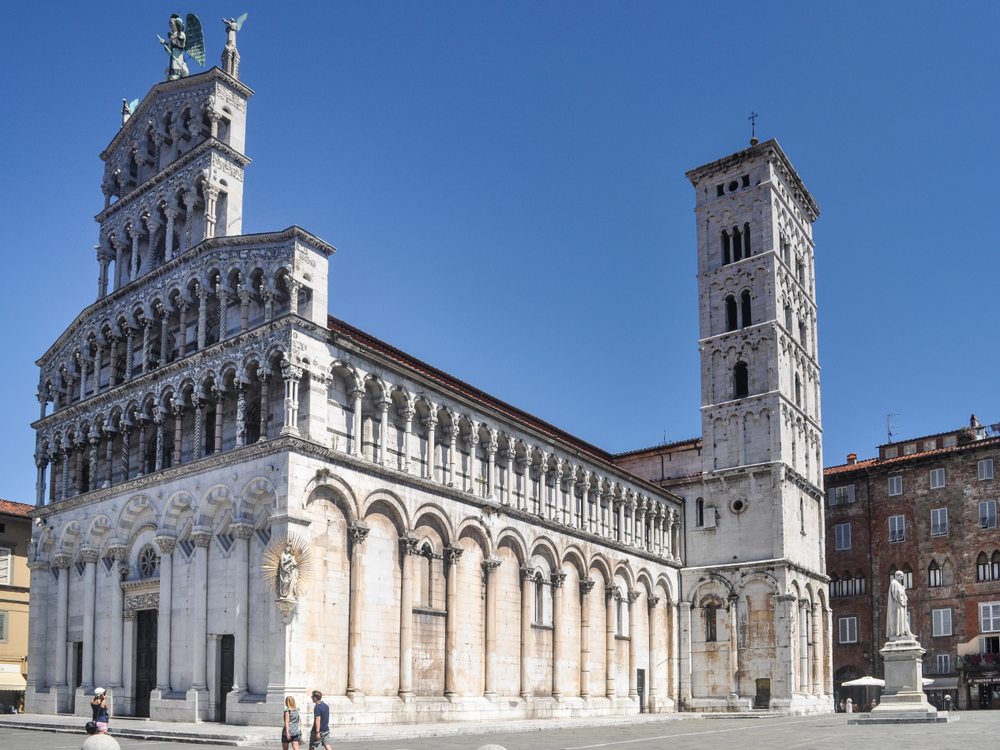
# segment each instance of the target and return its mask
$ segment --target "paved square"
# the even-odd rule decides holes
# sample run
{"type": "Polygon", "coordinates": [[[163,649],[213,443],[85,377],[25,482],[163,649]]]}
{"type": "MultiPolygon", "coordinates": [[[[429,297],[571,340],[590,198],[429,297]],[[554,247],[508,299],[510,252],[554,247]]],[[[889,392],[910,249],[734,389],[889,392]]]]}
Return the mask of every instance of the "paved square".
{"type": "MultiPolygon", "coordinates": [[[[357,750],[474,750],[493,741],[509,750],[648,750],[699,750],[727,745],[738,747],[762,747],[768,750],[817,750],[861,746],[885,747],[891,744],[911,750],[958,750],[966,748],[1000,748],[1000,712],[962,712],[959,722],[937,725],[847,726],[847,716],[841,714],[819,717],[672,721],[623,726],[558,729],[521,733],[436,737],[408,740],[369,740],[338,744],[357,750]]],[[[76,750],[85,736],[0,729],[0,748],[46,747],[55,750],[76,750]]],[[[178,750],[204,748],[204,744],[197,744],[120,740],[121,748],[136,750],[178,750]]]]}

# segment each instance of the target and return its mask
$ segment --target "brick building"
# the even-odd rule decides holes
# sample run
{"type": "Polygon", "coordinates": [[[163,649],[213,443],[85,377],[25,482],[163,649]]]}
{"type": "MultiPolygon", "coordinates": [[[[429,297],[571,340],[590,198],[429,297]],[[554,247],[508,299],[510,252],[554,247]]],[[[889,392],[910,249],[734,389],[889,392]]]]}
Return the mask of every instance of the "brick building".
{"type": "Polygon", "coordinates": [[[974,415],[968,428],[879,446],[877,458],[860,461],[851,453],[846,464],[825,469],[826,499],[826,547],[834,630],[833,666],[835,699],[866,700],[864,689],[842,687],[843,682],[867,674],[882,677],[882,664],[878,653],[885,640],[885,605],[889,580],[898,569],[905,573],[912,629],[925,649],[923,673],[934,682],[924,686],[932,703],[942,707],[947,694],[962,708],[1000,708],[1000,540],[997,529],[997,500],[1000,489],[994,466],[1000,462],[1000,433],[979,424],[974,415]]]}

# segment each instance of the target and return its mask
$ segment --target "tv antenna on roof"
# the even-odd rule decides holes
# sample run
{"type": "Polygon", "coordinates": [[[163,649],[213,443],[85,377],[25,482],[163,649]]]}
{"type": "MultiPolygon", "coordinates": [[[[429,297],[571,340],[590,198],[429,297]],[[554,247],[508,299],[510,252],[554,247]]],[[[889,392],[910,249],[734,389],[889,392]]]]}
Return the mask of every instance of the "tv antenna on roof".
{"type": "Polygon", "coordinates": [[[756,146],[759,142],[755,135],[755,119],[760,116],[757,113],[752,111],[750,116],[748,118],[752,124],[752,137],[750,142],[751,146],[756,146]]]}
{"type": "Polygon", "coordinates": [[[893,428],[897,425],[892,424],[891,417],[900,415],[896,413],[889,413],[887,416],[887,421],[885,425],[887,429],[888,438],[888,442],[892,444],[894,435],[898,435],[898,433],[893,432],[893,428]]]}

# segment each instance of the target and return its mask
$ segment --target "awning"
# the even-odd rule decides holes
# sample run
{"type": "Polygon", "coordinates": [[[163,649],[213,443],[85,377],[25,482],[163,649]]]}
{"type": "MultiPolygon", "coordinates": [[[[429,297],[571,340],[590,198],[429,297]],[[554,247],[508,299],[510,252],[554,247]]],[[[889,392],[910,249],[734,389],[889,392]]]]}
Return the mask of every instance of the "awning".
{"type": "Polygon", "coordinates": [[[956,689],[958,686],[958,676],[953,677],[942,677],[933,679],[929,684],[925,684],[923,689],[926,691],[929,690],[945,690],[956,689]]]}
{"type": "Polygon", "coordinates": [[[26,690],[26,678],[18,672],[0,672],[0,690],[26,690]]]}

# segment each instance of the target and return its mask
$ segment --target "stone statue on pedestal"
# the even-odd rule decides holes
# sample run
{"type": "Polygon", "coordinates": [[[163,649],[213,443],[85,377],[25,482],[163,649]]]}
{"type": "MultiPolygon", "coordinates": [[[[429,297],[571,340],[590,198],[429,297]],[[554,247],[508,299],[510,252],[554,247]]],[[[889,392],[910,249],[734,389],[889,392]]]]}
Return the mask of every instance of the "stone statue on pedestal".
{"type": "Polygon", "coordinates": [[[890,583],[887,610],[886,636],[889,641],[895,641],[905,639],[915,639],[914,635],[909,628],[909,620],[907,606],[908,600],[904,585],[905,577],[901,571],[897,571],[890,583]]]}

